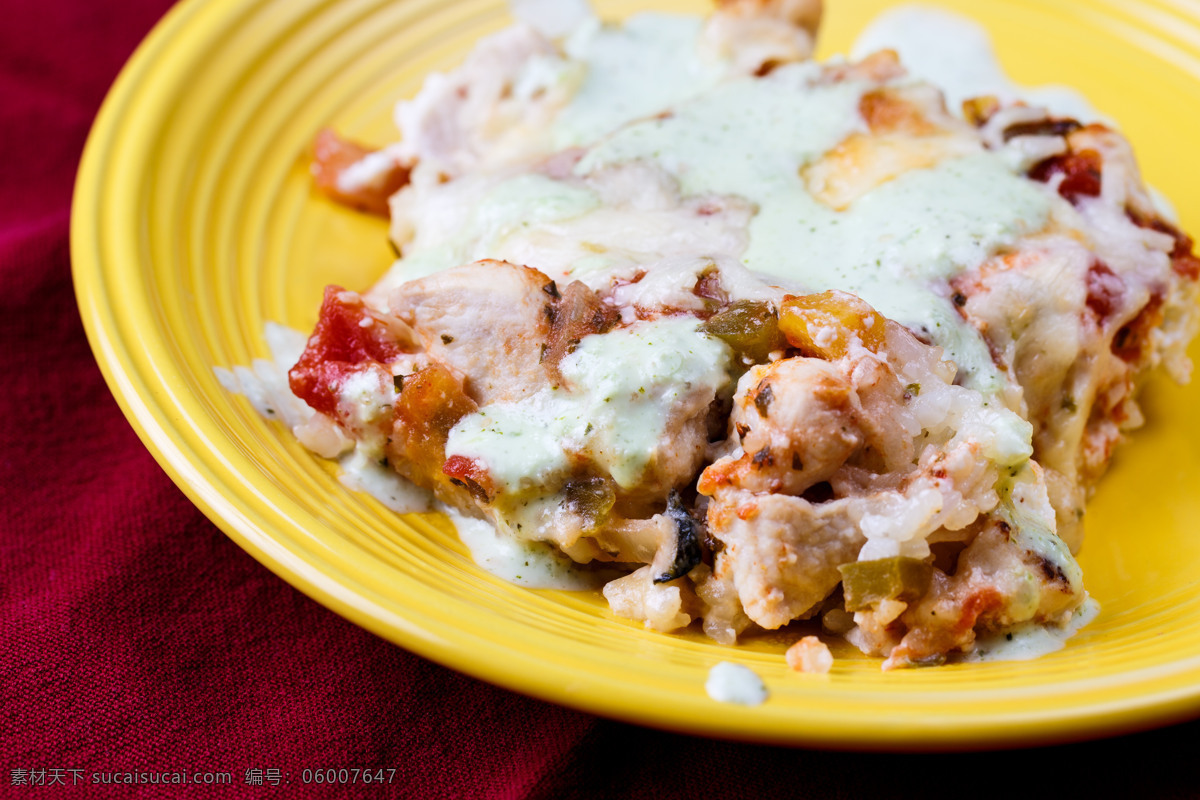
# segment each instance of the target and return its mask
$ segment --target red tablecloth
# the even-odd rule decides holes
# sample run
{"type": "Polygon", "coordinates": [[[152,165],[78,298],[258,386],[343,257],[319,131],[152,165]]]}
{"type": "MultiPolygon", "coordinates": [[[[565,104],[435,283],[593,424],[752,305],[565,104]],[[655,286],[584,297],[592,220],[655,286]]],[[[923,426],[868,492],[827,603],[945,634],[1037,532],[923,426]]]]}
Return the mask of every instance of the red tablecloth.
{"type": "Polygon", "coordinates": [[[1192,741],[1200,735],[1198,723],[1094,743],[997,755],[917,756],[836,754],[712,741],[638,728],[528,699],[456,674],[366,633],[300,594],[243,553],[187,501],[145,451],[114,403],[85,341],[69,276],[68,223],[74,173],[93,115],[124,60],[167,7],[170,0],[126,0],[119,9],[98,0],[0,0],[0,275],[4,288],[0,310],[0,498],[0,796],[131,796],[353,796],[354,789],[302,784],[304,769],[370,769],[396,796],[508,798],[609,797],[856,797],[945,791],[989,794],[992,786],[1041,794],[1058,785],[1114,796],[1190,797],[1200,793],[1192,741]],[[196,781],[229,779],[229,785],[99,786],[115,773],[196,781]]]}

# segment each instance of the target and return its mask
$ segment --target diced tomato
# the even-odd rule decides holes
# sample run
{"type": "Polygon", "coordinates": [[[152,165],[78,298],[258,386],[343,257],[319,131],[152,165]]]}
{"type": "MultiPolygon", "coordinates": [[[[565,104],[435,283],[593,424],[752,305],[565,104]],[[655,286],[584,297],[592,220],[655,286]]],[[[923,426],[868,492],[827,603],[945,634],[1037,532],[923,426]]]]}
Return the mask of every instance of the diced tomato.
{"type": "Polygon", "coordinates": [[[1147,303],[1132,320],[1115,333],[1111,347],[1113,353],[1128,363],[1137,363],[1142,360],[1144,349],[1149,341],[1150,331],[1157,327],[1164,319],[1163,298],[1161,291],[1152,294],[1147,303]]]}
{"type": "Polygon", "coordinates": [[[313,154],[312,171],[317,187],[335,200],[358,210],[384,217],[389,216],[388,198],[408,183],[412,165],[396,163],[376,184],[353,189],[346,189],[339,180],[342,172],[375,151],[357,143],[340,137],[330,129],[322,129],[313,141],[313,154]]]}
{"type": "Polygon", "coordinates": [[[1089,269],[1086,280],[1087,288],[1087,294],[1086,305],[1093,311],[1100,322],[1104,321],[1109,317],[1119,308],[1125,288],[1124,282],[1105,263],[1097,261],[1089,269]]]}
{"type": "Polygon", "coordinates": [[[1175,241],[1174,246],[1170,255],[1172,262],[1172,269],[1180,276],[1190,280],[1200,279],[1200,260],[1193,252],[1194,243],[1192,239],[1170,223],[1158,217],[1146,217],[1127,208],[1128,217],[1138,226],[1155,230],[1170,235],[1175,241]]]}
{"type": "Polygon", "coordinates": [[[962,604],[962,615],[957,621],[953,628],[956,633],[961,633],[973,628],[980,617],[1004,608],[1005,602],[1004,598],[994,586],[985,585],[974,589],[964,600],[962,604]]]}
{"type": "Polygon", "coordinates": [[[384,324],[375,320],[358,295],[332,285],[326,288],[318,322],[299,361],[289,372],[289,383],[293,393],[317,411],[335,417],[342,385],[348,376],[371,364],[386,364],[396,359],[403,351],[399,344],[390,337],[384,324]]]}
{"type": "Polygon", "coordinates": [[[475,497],[485,502],[489,501],[496,493],[489,474],[484,466],[475,460],[459,455],[451,455],[443,464],[442,471],[451,481],[464,487],[475,497]]]}
{"type": "Polygon", "coordinates": [[[1058,190],[1061,196],[1074,204],[1082,196],[1097,197],[1101,190],[1102,161],[1098,152],[1091,150],[1082,150],[1047,159],[1034,166],[1028,175],[1035,180],[1046,182],[1060,173],[1064,176],[1058,190]]]}

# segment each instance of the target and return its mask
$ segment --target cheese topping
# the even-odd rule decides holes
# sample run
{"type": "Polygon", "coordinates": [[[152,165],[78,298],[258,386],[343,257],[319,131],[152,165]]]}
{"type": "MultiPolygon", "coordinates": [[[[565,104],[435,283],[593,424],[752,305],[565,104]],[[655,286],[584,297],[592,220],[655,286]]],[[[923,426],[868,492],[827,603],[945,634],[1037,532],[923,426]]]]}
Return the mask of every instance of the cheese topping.
{"type": "Polygon", "coordinates": [[[1016,173],[1003,154],[980,151],[945,159],[925,169],[914,169],[871,190],[843,211],[831,208],[810,194],[801,172],[863,126],[858,106],[873,83],[857,80],[820,82],[820,67],[812,62],[782,66],[763,79],[718,80],[719,69],[703,67],[686,43],[696,35],[698,20],[642,14],[619,28],[588,22],[566,44],[567,53],[589,63],[589,77],[558,116],[555,135],[575,143],[586,141],[584,130],[617,130],[590,149],[574,168],[574,179],[528,174],[508,179],[467,180],[458,189],[432,195],[420,216],[419,235],[408,247],[398,275],[384,280],[384,287],[484,257],[531,263],[569,275],[574,271],[607,272],[629,262],[653,262],[658,249],[611,252],[617,241],[596,245],[603,257],[564,247],[562,241],[586,242],[593,231],[636,230],[639,224],[677,227],[689,221],[667,216],[621,214],[580,181],[627,164],[650,162],[676,181],[683,197],[730,196],[753,204],[744,241],[698,231],[697,246],[725,245],[751,270],[806,292],[836,287],[859,295],[885,315],[926,333],[959,366],[964,384],[991,393],[1003,383],[979,334],[962,320],[945,295],[943,282],[1046,226],[1056,195],[1016,173]],[[619,127],[621,122],[667,107],[669,114],[619,127]],[[656,81],[633,80],[634,69],[655,70],[656,81]]]}
{"type": "Polygon", "coordinates": [[[935,279],[947,279],[1044,226],[1052,199],[1045,190],[1014,174],[999,155],[984,152],[943,162],[930,169],[914,170],[873,190],[845,211],[832,210],[811,196],[799,174],[805,165],[834,147],[861,124],[858,109],[865,86],[855,82],[813,86],[814,65],[795,65],[779,69],[767,79],[730,82],[678,108],[669,117],[628,126],[589,152],[575,170],[582,175],[604,165],[638,159],[653,160],[678,177],[684,192],[731,194],[754,201],[758,209],[749,226],[749,248],[740,256],[747,267],[812,292],[836,287],[858,295],[889,317],[925,331],[958,364],[968,385],[995,392],[1001,380],[979,335],[962,321],[946,297],[932,288],[935,279]]]}

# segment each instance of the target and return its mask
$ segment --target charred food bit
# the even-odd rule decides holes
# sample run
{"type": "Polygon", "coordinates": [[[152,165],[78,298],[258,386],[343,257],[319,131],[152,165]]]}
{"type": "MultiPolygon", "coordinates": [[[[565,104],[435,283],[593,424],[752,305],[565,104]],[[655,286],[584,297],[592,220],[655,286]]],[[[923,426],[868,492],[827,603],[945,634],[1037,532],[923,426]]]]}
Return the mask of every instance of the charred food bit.
{"type": "Polygon", "coordinates": [[[674,559],[668,571],[654,578],[654,583],[664,583],[682,577],[701,562],[702,556],[697,529],[699,524],[683,506],[679,492],[671,489],[668,499],[666,514],[674,523],[676,534],[674,559]]]}

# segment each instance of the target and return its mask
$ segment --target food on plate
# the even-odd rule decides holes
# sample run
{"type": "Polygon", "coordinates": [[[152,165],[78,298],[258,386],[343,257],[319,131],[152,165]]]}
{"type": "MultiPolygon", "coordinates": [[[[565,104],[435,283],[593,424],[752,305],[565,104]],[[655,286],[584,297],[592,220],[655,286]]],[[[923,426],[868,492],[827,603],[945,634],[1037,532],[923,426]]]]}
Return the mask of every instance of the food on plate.
{"type": "MultiPolygon", "coordinates": [[[[316,328],[290,374],[290,388],[309,408],[296,434],[318,454],[394,470],[463,518],[490,522],[500,540],[621,574],[602,589],[614,613],[666,633],[695,624],[719,643],[808,619],[894,666],[938,663],[974,651],[980,638],[1077,625],[1088,601],[1077,562],[1086,501],[1125,433],[1141,422],[1135,392],[1154,367],[1186,380],[1200,271],[1191,243],[1145,188],[1128,144],[1116,130],[1017,102],[979,96],[949,110],[937,88],[909,76],[893,51],[881,50],[855,62],[810,60],[821,4],[808,0],[727,0],[705,19],[642,13],[618,25],[560,8],[552,26],[537,16],[482,41],[459,69],[429,78],[419,96],[397,107],[400,142],[375,151],[326,131],[317,138],[314,170],[318,185],[340,201],[388,215],[399,261],[365,293],[328,287],[316,328]]],[[[805,671],[827,671],[825,645],[805,638],[789,660],[805,671]]]]}
{"type": "Polygon", "coordinates": [[[788,666],[795,671],[816,674],[827,674],[832,668],[834,659],[830,650],[818,637],[811,635],[803,637],[791,645],[786,652],[785,656],[788,666]]]}

